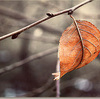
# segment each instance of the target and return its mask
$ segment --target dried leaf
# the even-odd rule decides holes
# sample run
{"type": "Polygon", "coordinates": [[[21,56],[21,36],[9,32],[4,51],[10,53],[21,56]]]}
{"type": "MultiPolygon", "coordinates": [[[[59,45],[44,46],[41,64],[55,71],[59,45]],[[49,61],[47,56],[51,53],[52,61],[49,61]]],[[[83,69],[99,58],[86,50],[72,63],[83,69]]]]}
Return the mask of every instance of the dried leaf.
{"type": "Polygon", "coordinates": [[[60,67],[60,77],[61,77],[65,74],[71,71],[82,67],[89,63],[96,58],[99,53],[100,49],[100,31],[91,23],[87,21],[76,20],[76,25],[75,22],[69,27],[64,31],[60,39],[59,50],[60,67]]]}

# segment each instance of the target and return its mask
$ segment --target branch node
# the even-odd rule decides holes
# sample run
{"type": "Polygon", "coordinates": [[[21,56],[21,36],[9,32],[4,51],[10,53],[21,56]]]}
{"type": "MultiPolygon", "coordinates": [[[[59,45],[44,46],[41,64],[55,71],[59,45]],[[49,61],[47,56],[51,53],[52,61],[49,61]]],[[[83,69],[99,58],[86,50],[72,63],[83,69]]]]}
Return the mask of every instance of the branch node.
{"type": "Polygon", "coordinates": [[[51,17],[55,16],[53,14],[48,12],[49,13],[46,13],[47,16],[51,17]]]}
{"type": "Polygon", "coordinates": [[[72,15],[73,14],[73,10],[71,9],[68,11],[68,15],[72,15]]]}
{"type": "Polygon", "coordinates": [[[12,39],[16,39],[20,33],[18,34],[16,34],[12,35],[12,39]]]}

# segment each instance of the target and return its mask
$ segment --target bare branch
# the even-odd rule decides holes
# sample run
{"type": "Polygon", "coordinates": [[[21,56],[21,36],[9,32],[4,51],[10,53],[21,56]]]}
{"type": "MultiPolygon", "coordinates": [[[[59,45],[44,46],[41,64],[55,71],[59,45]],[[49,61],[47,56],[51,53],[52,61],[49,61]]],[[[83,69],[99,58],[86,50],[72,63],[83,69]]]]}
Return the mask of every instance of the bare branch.
{"type": "Polygon", "coordinates": [[[92,0],[89,0],[85,1],[73,7],[72,6],[73,11],[74,11],[80,7],[88,3],[94,1],[92,0]]]}
{"type": "MultiPolygon", "coordinates": [[[[60,79],[59,79],[57,80],[56,81],[56,97],[60,97],[60,79]]],[[[59,57],[57,63],[56,68],[56,72],[58,72],[59,74],[60,70],[60,64],[59,57]]]]}
{"type": "Polygon", "coordinates": [[[45,89],[46,91],[49,86],[50,88],[50,86],[54,81],[52,79],[51,77],[44,85],[39,88],[36,89],[31,91],[31,92],[26,93],[25,95],[19,97],[31,97],[41,93],[45,91],[45,89]]]}
{"type": "MultiPolygon", "coordinates": [[[[36,20],[38,19],[32,17],[32,18],[29,17],[24,15],[21,13],[17,11],[7,8],[4,7],[0,5],[0,15],[3,15],[14,19],[21,22],[28,24],[35,21],[36,20]]],[[[48,32],[53,33],[61,34],[62,30],[59,29],[59,30],[52,27],[44,23],[45,24],[40,24],[36,26],[39,27],[46,31],[50,31],[48,32]]]]}
{"type": "MultiPolygon", "coordinates": [[[[27,93],[24,95],[23,96],[26,97],[31,97],[41,93],[45,91],[45,89],[46,91],[49,86],[50,88],[50,85],[55,81],[51,79],[53,78],[50,78],[42,87],[38,88],[37,89],[27,93]]],[[[58,80],[56,80],[56,97],[60,97],[60,79],[58,80]]],[[[58,58],[56,68],[56,72],[60,72],[60,63],[58,58]]],[[[21,96],[21,97],[22,97],[22,96],[21,96]]]]}
{"type": "Polygon", "coordinates": [[[71,8],[58,12],[54,14],[50,13],[47,13],[47,17],[46,17],[35,22],[31,24],[16,31],[10,33],[1,37],[0,36],[0,40],[2,40],[9,37],[14,35],[19,34],[24,31],[28,29],[41,23],[49,19],[54,17],[65,13],[72,14],[75,10],[84,5],[94,0],[88,0],[84,1],[84,2],[77,5],[71,8]]]}
{"type": "MultiPolygon", "coordinates": [[[[98,71],[95,72],[95,71],[90,72],[79,76],[72,78],[74,79],[64,81],[60,83],[61,88],[60,89],[61,91],[70,86],[73,86],[75,81],[78,79],[76,78],[85,78],[90,80],[91,79],[92,79],[100,73],[99,69],[98,71]]],[[[56,89],[56,86],[54,86],[52,87],[43,93],[42,96],[49,97],[50,96],[54,96],[56,93],[52,90],[56,89]],[[47,94],[50,93],[49,95],[47,94]]],[[[67,79],[67,78],[66,77],[66,79],[67,79]]]]}
{"type": "MultiPolygon", "coordinates": [[[[24,97],[31,97],[41,93],[44,92],[45,95],[44,96],[48,95],[47,97],[51,96],[56,93],[53,90],[57,87],[54,86],[50,88],[48,91],[47,88],[50,87],[50,86],[54,82],[54,80],[52,80],[52,78],[49,79],[46,84],[44,84],[42,87],[38,88],[36,90],[34,90],[23,95],[23,96],[20,96],[20,97],[23,97],[24,96],[24,97]],[[49,95],[47,93],[51,93],[49,95]],[[46,89],[47,91],[45,91],[46,89]],[[44,91],[45,91],[45,92],[44,91]]],[[[85,78],[90,80],[90,79],[93,79],[94,77],[97,76],[97,75],[94,74],[98,74],[100,71],[99,70],[95,72],[95,71],[91,72],[87,74],[84,74],[77,77],[76,77],[70,80],[64,81],[63,82],[62,81],[60,85],[61,86],[61,90],[63,90],[65,88],[69,87],[69,86],[73,86],[74,85],[74,83],[78,78],[85,78]]]]}
{"type": "Polygon", "coordinates": [[[56,80],[56,97],[60,97],[60,62],[58,57],[56,68],[56,73],[53,73],[51,74],[55,76],[54,80],[56,80]]]}
{"type": "Polygon", "coordinates": [[[0,75],[7,72],[19,67],[31,61],[42,57],[53,53],[57,52],[58,48],[59,47],[55,47],[50,49],[49,49],[45,51],[38,53],[34,55],[32,55],[26,58],[25,59],[10,65],[0,69],[0,75]]]}

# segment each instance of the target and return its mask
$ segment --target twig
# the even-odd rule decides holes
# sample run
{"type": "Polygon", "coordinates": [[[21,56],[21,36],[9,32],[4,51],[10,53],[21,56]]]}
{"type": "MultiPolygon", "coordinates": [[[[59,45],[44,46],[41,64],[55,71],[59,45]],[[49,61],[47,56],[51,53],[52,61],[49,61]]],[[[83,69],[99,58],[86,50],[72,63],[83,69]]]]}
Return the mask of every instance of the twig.
{"type": "Polygon", "coordinates": [[[73,12],[74,11],[80,7],[88,3],[94,1],[92,0],[87,0],[73,7],[72,8],[73,12]]]}
{"type": "MultiPolygon", "coordinates": [[[[21,96],[21,97],[25,96],[23,97],[30,97],[34,96],[43,92],[49,87],[50,87],[50,85],[55,81],[51,79],[53,78],[50,78],[47,82],[47,83],[42,86],[43,87],[37,88],[37,89],[27,93],[25,95],[21,96]]],[[[56,80],[56,97],[60,97],[60,79],[58,80],[56,80]]],[[[60,66],[59,59],[58,59],[56,67],[56,72],[60,72],[60,66]]]]}
{"type": "Polygon", "coordinates": [[[34,55],[32,55],[26,58],[25,59],[10,65],[0,69],[0,75],[7,72],[19,67],[31,61],[42,57],[53,53],[57,52],[58,48],[59,47],[55,47],[47,50],[34,55]]]}
{"type": "Polygon", "coordinates": [[[49,86],[50,88],[50,86],[54,81],[53,82],[52,78],[53,77],[49,78],[49,80],[42,86],[41,87],[34,90],[32,90],[32,91],[27,93],[22,96],[19,97],[32,97],[45,91],[45,89],[46,91],[49,86]]]}
{"type": "MultiPolygon", "coordinates": [[[[57,80],[56,81],[56,97],[60,97],[60,79],[59,79],[57,80]]],[[[60,62],[58,58],[56,69],[56,72],[60,72],[60,62]]]]}
{"type": "MultiPolygon", "coordinates": [[[[98,75],[100,73],[99,69],[98,71],[95,72],[95,71],[84,74],[73,78],[74,79],[64,81],[60,83],[60,87],[61,85],[60,91],[61,91],[70,86],[73,86],[75,81],[78,79],[76,78],[85,78],[90,80],[91,79],[98,75]]],[[[48,90],[43,93],[42,96],[48,97],[56,95],[55,94],[55,92],[53,90],[57,88],[54,86],[52,87],[48,90]],[[47,94],[50,93],[49,95],[47,94]]]]}
{"type": "Polygon", "coordinates": [[[16,31],[10,33],[1,37],[0,36],[0,40],[2,40],[9,37],[14,35],[19,34],[24,31],[30,28],[43,22],[49,19],[54,17],[65,13],[72,14],[75,10],[84,5],[94,0],[87,0],[71,8],[58,12],[54,14],[50,13],[47,13],[47,17],[46,17],[35,22],[31,24],[16,31]]]}
{"type": "MultiPolygon", "coordinates": [[[[44,92],[43,96],[46,96],[47,97],[51,96],[55,94],[55,92],[53,91],[55,89],[55,86],[52,87],[49,90],[46,89],[51,86],[50,86],[54,81],[51,78],[48,80],[47,83],[45,84],[42,87],[38,88],[37,89],[25,94],[23,96],[20,96],[20,97],[23,97],[24,96],[24,97],[32,97],[38,94],[43,93],[44,92]],[[47,93],[51,93],[49,95],[47,93]],[[46,92],[45,90],[47,90],[46,92]],[[44,91],[45,91],[45,92],[44,91]],[[45,94],[45,95],[44,94],[45,94]],[[46,95],[47,95],[47,96],[46,95]]],[[[65,81],[61,82],[60,86],[62,87],[60,88],[62,90],[70,86],[72,86],[74,85],[74,83],[78,78],[86,78],[86,79],[89,79],[89,80],[93,78],[100,72],[99,70],[95,72],[94,70],[94,71],[87,74],[84,74],[77,77],[76,77],[70,80],[65,81]],[[97,74],[95,75],[95,74],[97,74]]]]}
{"type": "MultiPolygon", "coordinates": [[[[38,19],[36,18],[31,17],[33,18],[31,18],[27,16],[26,16],[19,12],[8,8],[4,7],[0,5],[0,14],[14,19],[20,22],[22,22],[28,24],[35,21],[36,20],[38,19]]],[[[45,24],[42,24],[36,25],[46,31],[51,32],[49,33],[61,34],[62,30],[59,29],[59,30],[52,27],[44,23],[45,24]]]]}

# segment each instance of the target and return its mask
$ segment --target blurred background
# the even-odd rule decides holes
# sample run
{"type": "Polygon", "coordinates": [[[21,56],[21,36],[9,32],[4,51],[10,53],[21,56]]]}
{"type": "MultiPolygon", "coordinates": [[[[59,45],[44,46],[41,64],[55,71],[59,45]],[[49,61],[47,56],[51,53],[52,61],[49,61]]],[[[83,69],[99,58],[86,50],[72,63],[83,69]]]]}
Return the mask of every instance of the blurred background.
{"type": "MultiPolygon", "coordinates": [[[[20,96],[29,97],[56,97],[56,90],[55,81],[53,81],[53,77],[51,74],[56,71],[56,66],[58,54],[57,52],[56,52],[49,55],[47,55],[32,61],[12,70],[8,72],[4,72],[0,77],[0,97],[22,97],[20,96]]],[[[11,37],[8,38],[1,41],[0,42],[0,70],[8,66],[26,58],[31,55],[33,55],[51,48],[58,46],[60,37],[61,36],[63,31],[72,23],[72,19],[66,14],[62,14],[64,15],[61,15],[46,21],[20,34],[17,39],[11,39],[11,37]]],[[[54,13],[74,6],[81,2],[85,1],[83,0],[0,0],[0,36],[2,36],[9,33],[19,29],[44,17],[45,17],[47,12],[49,12],[54,13]]],[[[60,81],[60,87],[61,97],[99,97],[100,95],[100,79],[99,75],[100,71],[100,56],[97,57],[97,58],[86,66],[83,67],[77,70],[75,70],[63,76],[60,81]]],[[[94,0],[94,1],[83,6],[76,10],[73,14],[74,17],[79,20],[86,20],[92,22],[99,30],[100,28],[100,1],[98,0],[94,0]]]]}

